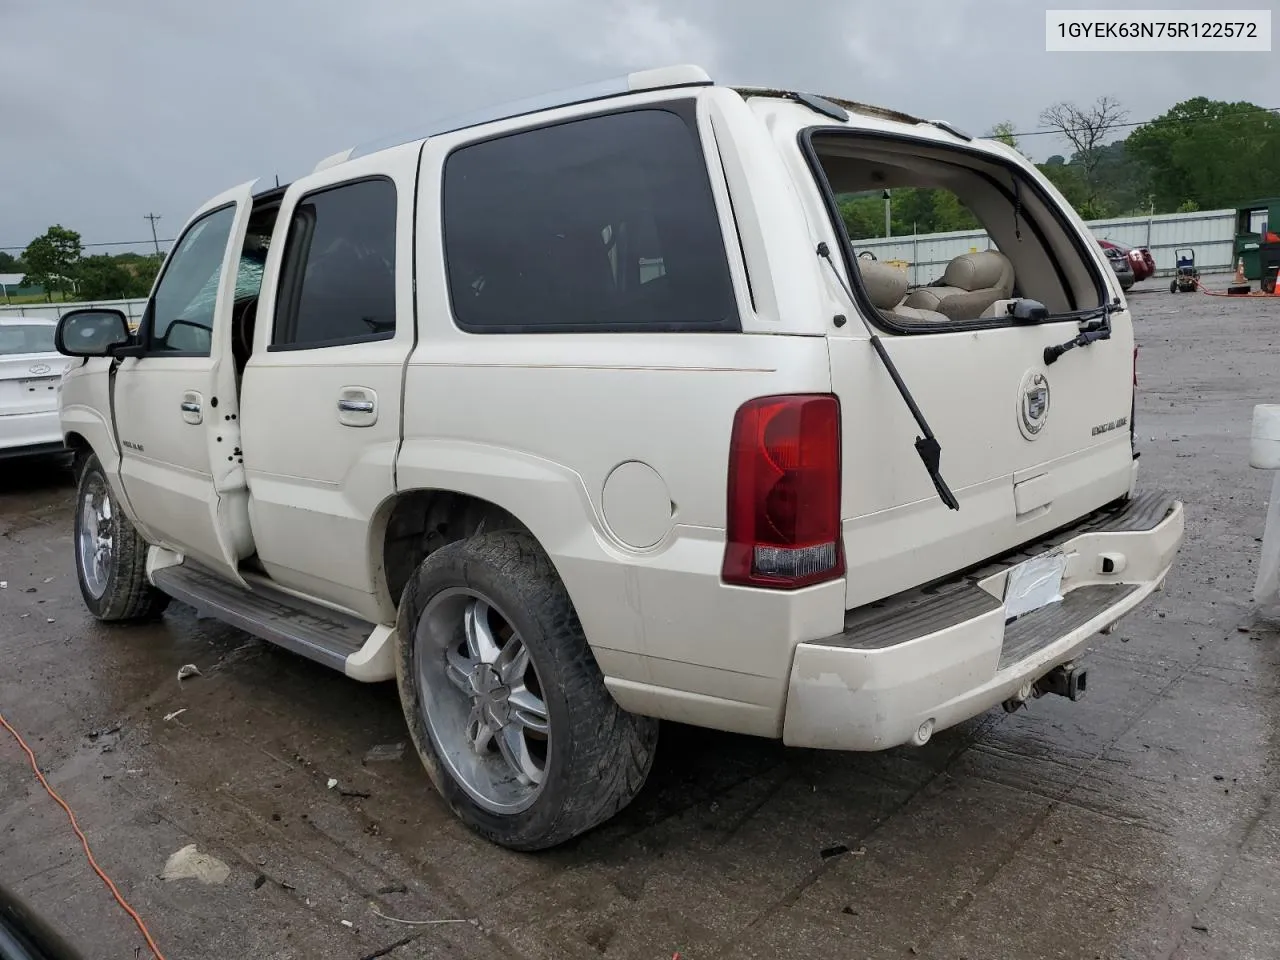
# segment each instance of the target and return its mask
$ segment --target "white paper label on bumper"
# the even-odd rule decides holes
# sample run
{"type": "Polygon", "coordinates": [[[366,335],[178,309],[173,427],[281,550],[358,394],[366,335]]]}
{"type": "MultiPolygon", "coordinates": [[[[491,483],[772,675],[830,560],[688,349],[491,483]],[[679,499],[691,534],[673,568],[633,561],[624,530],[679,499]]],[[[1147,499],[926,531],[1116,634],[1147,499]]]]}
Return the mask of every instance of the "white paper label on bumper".
{"type": "Polygon", "coordinates": [[[1056,552],[1033,558],[1018,565],[1009,572],[1006,583],[1005,594],[1006,619],[1011,620],[1045,606],[1062,600],[1061,585],[1067,562],[1066,554],[1056,552]]]}

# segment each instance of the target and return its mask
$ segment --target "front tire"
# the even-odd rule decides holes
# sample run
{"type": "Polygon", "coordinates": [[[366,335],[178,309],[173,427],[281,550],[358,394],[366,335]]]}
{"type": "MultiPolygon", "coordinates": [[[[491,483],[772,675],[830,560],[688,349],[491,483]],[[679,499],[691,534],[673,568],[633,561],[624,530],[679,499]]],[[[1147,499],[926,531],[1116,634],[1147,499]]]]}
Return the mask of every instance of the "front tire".
{"type": "Polygon", "coordinates": [[[119,507],[97,456],[90,453],[79,466],[74,536],[77,577],[84,602],[94,617],[106,622],[123,622],[147,620],[160,616],[171,599],[151,585],[146,578],[146,557],[148,546],[119,507]]]}
{"type": "Polygon", "coordinates": [[[509,849],[530,851],[554,847],[608,820],[636,797],[652,766],[659,723],[623,711],[609,695],[566,591],[545,553],[528,533],[492,533],[448,544],[425,559],[405,590],[398,630],[397,681],[412,740],[434,785],[456,814],[480,835],[509,849]]]}

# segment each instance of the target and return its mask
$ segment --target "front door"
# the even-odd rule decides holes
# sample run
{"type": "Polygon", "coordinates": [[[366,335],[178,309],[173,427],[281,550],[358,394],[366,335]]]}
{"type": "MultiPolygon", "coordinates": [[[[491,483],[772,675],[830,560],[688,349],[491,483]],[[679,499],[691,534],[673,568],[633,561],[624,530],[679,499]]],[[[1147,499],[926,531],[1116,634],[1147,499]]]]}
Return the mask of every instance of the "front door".
{"type": "Polygon", "coordinates": [[[378,623],[384,616],[370,557],[370,525],[379,506],[395,492],[395,462],[401,438],[401,399],[405,362],[414,345],[413,278],[413,222],[418,146],[409,145],[337,165],[292,183],[283,200],[267,263],[258,310],[255,348],[244,372],[242,390],[244,456],[258,560],[275,583],[378,623]]]}
{"type": "Polygon", "coordinates": [[[137,516],[145,519],[144,536],[238,581],[237,565],[252,549],[240,447],[235,372],[230,353],[230,326],[239,257],[252,201],[249,183],[210,200],[187,224],[163,268],[139,327],[140,355],[124,358],[115,374],[113,396],[115,427],[121,451],[120,480],[137,516]]]}

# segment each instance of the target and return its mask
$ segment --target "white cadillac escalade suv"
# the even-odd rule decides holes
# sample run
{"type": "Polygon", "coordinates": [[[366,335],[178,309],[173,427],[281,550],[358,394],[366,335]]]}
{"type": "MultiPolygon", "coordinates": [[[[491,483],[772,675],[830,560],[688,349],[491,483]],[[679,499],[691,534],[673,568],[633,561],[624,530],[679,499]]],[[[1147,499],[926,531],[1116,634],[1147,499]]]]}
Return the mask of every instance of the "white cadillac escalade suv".
{"type": "Polygon", "coordinates": [[[990,708],[1084,688],[1075,657],[1163,582],[1183,538],[1183,505],[1158,491],[1138,491],[1132,424],[1136,353],[1131,315],[1115,274],[1077,215],[1030,163],[1009,148],[892,111],[785,91],[718,87],[697,67],[672,67],[427,129],[414,141],[338,153],[286,187],[242,185],[216,196],[193,215],[169,254],[136,335],[114,311],[82,310],[62,317],[56,342],[73,363],[59,393],[63,439],[81,455],[74,549],[85,604],[104,621],[157,617],[172,597],[364,682],[396,679],[413,742],[440,795],[478,832],[513,849],[549,848],[606,820],[637,795],[651,766],[661,718],[827,749],[868,751],[915,743],[990,708]],[[989,246],[910,273],[860,247],[849,203],[887,189],[961,205],[989,234],[989,246]]]}

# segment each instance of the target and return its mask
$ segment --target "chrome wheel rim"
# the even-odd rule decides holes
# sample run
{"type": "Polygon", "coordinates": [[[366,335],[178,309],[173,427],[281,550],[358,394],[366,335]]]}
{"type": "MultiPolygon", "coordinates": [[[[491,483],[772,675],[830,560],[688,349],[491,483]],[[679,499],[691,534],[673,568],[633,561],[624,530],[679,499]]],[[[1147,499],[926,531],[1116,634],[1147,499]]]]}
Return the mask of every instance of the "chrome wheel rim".
{"type": "Polygon", "coordinates": [[[492,601],[472,589],[452,588],[433,596],[419,620],[415,631],[414,668],[420,692],[419,710],[440,760],[472,800],[492,814],[512,815],[529,808],[541,793],[551,758],[552,742],[548,708],[541,679],[522,638],[510,620],[492,601]]]}
{"type": "Polygon", "coordinates": [[[113,552],[113,542],[111,532],[112,505],[106,485],[99,476],[88,478],[80,503],[80,527],[77,539],[77,558],[86,588],[95,599],[100,599],[106,591],[113,552]]]}

